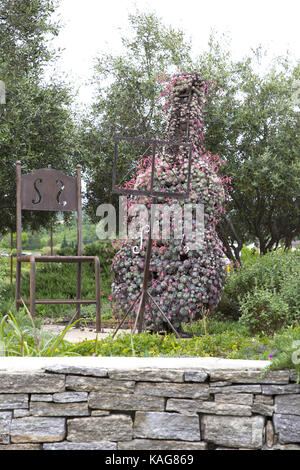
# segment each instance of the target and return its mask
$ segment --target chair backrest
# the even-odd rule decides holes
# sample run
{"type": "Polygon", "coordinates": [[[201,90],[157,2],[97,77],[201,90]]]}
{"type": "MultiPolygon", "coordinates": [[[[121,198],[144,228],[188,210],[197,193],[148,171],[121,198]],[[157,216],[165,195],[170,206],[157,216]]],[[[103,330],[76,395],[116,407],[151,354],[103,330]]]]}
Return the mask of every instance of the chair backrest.
{"type": "Polygon", "coordinates": [[[20,257],[22,250],[22,243],[21,239],[22,231],[22,210],[55,211],[77,211],[78,255],[82,255],[82,238],[81,234],[82,228],[82,213],[81,190],[81,166],[77,164],[77,174],[76,178],[64,174],[56,169],[48,168],[39,169],[27,174],[22,174],[21,169],[21,161],[16,162],[17,205],[17,253],[20,257]]]}

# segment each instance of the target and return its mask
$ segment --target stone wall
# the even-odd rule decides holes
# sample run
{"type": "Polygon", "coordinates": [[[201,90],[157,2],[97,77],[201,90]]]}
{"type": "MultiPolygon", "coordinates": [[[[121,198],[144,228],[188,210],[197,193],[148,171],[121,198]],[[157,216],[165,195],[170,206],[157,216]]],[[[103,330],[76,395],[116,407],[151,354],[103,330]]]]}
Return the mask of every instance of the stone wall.
{"type": "Polygon", "coordinates": [[[262,378],[261,371],[265,364],[258,361],[226,361],[201,358],[167,359],[131,358],[36,358],[0,358],[0,450],[26,449],[31,450],[173,450],[240,449],[300,449],[300,386],[296,384],[294,374],[287,370],[270,372],[262,378]]]}

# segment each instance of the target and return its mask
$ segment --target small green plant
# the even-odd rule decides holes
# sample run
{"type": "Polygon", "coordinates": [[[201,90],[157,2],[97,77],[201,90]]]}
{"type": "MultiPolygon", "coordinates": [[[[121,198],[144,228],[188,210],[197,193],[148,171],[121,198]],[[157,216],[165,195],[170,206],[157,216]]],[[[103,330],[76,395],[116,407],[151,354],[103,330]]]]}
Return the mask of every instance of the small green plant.
{"type": "Polygon", "coordinates": [[[273,351],[270,357],[271,361],[270,365],[264,370],[264,374],[269,370],[275,370],[290,369],[295,370],[296,374],[296,379],[297,383],[300,383],[300,326],[298,326],[289,328],[283,331],[278,333],[274,338],[273,347],[273,351]]]}
{"type": "Polygon", "coordinates": [[[60,335],[56,336],[46,332],[39,328],[32,318],[28,309],[24,305],[25,311],[21,311],[14,315],[10,312],[2,317],[0,324],[0,356],[54,356],[77,355],[72,349],[72,345],[64,340],[64,336],[71,326],[75,325],[76,321],[69,324],[60,335]]]}

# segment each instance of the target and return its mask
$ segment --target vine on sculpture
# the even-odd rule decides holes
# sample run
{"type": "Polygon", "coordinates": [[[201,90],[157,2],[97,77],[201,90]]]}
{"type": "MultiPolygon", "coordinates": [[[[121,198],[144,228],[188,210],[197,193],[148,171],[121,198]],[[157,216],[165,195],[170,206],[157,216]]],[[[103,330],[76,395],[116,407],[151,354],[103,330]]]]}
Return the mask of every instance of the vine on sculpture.
{"type": "MultiPolygon", "coordinates": [[[[182,239],[171,237],[167,239],[159,238],[153,241],[152,257],[150,263],[149,292],[174,326],[179,329],[181,323],[199,319],[204,311],[213,310],[219,302],[224,285],[226,268],[225,257],[222,244],[217,235],[216,228],[220,215],[224,212],[223,205],[227,195],[227,188],[230,183],[230,178],[223,178],[218,175],[218,171],[223,162],[218,155],[212,155],[204,148],[203,112],[210,85],[202,79],[198,73],[191,74],[179,74],[173,77],[171,82],[166,82],[162,97],[165,101],[163,108],[167,115],[166,140],[192,144],[191,189],[188,201],[161,199],[162,203],[171,206],[175,203],[182,207],[186,204],[198,205],[203,204],[204,212],[204,231],[201,243],[189,250],[192,235],[184,233],[182,239]]],[[[142,243],[138,250],[133,250],[137,240],[126,238],[112,261],[113,282],[111,294],[122,310],[127,309],[134,301],[142,286],[146,243],[142,243]]],[[[185,147],[179,145],[175,147],[164,148],[163,152],[157,154],[155,168],[160,187],[170,191],[178,191],[185,186],[188,172],[185,147]]],[[[146,189],[151,175],[151,167],[144,158],[135,177],[126,184],[137,189],[146,189]]],[[[155,305],[147,304],[145,308],[145,323],[147,328],[152,329],[158,328],[168,330],[167,325],[155,309],[155,305]]],[[[127,201],[127,210],[134,205],[144,203],[149,209],[153,201],[148,197],[131,197],[127,201]]],[[[136,315],[136,307],[132,311],[132,317],[136,315]]],[[[171,228],[176,229],[173,218],[171,228]]],[[[191,222],[195,225],[196,221],[194,217],[191,222]]],[[[161,202],[158,197],[156,203],[161,202]]]]}

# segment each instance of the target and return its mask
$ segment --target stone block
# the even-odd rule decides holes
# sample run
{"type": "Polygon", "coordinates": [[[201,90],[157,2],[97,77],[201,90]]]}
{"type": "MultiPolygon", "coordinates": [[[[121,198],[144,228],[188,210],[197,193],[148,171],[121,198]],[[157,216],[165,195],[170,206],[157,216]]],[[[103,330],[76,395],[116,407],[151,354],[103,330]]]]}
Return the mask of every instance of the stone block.
{"type": "Polygon", "coordinates": [[[52,450],[56,451],[58,450],[69,451],[73,450],[86,451],[111,450],[116,450],[118,445],[114,442],[105,441],[95,442],[85,442],[81,443],[64,441],[59,443],[43,444],[43,450],[51,451],[52,450]]]}
{"type": "Polygon", "coordinates": [[[64,391],[65,385],[65,376],[50,374],[33,372],[19,373],[0,373],[0,393],[51,393],[60,392],[64,391]]]}
{"type": "Polygon", "coordinates": [[[124,393],[133,393],[135,385],[135,381],[116,380],[106,379],[95,377],[83,377],[74,375],[66,376],[66,389],[70,390],[79,391],[91,392],[92,391],[99,391],[115,393],[119,392],[124,393]]]}
{"type": "Polygon", "coordinates": [[[51,403],[43,402],[34,402],[30,404],[30,412],[32,416],[54,416],[52,417],[59,416],[63,417],[80,416],[89,416],[89,411],[88,407],[87,402],[83,403],[57,403],[49,402],[51,403]]]}
{"type": "Polygon", "coordinates": [[[204,442],[191,442],[171,440],[141,439],[136,439],[126,442],[120,442],[118,445],[118,450],[192,450],[196,451],[201,450],[207,450],[207,444],[204,442]]]}
{"type": "Polygon", "coordinates": [[[2,411],[4,412],[0,412],[0,444],[9,444],[9,438],[11,425],[12,417],[12,412],[10,411],[2,411]]]}
{"type": "Polygon", "coordinates": [[[221,415],[244,416],[251,416],[251,406],[235,404],[220,402],[209,401],[193,400],[170,399],[167,401],[166,410],[169,411],[175,411],[181,413],[189,414],[194,413],[203,413],[221,415]]]}
{"type": "Polygon", "coordinates": [[[184,382],[184,371],[179,369],[168,369],[146,368],[141,368],[139,369],[132,369],[124,370],[126,369],[118,370],[109,370],[109,378],[116,380],[127,380],[142,381],[165,382],[184,382]]]}
{"type": "Polygon", "coordinates": [[[275,431],[279,436],[279,443],[283,444],[290,443],[298,443],[299,445],[300,439],[300,416],[295,415],[281,414],[274,414],[273,420],[275,431]]]}
{"type": "Polygon", "coordinates": [[[112,393],[94,392],[89,393],[89,404],[90,408],[98,408],[106,410],[123,410],[160,411],[164,411],[165,403],[164,398],[153,396],[133,394],[112,393]]]}
{"type": "Polygon", "coordinates": [[[53,400],[53,394],[31,394],[30,401],[33,402],[52,402],[53,400]]]}
{"type": "Polygon", "coordinates": [[[264,395],[255,395],[254,398],[254,404],[259,404],[274,405],[274,400],[272,396],[264,395]]]}
{"type": "Polygon", "coordinates": [[[156,439],[171,440],[196,441],[200,441],[200,427],[199,418],[196,414],[188,415],[184,415],[176,413],[154,412],[136,412],[134,426],[134,438],[156,439]]]}
{"type": "Polygon", "coordinates": [[[36,442],[53,442],[62,441],[65,437],[66,433],[65,418],[33,417],[25,417],[23,418],[13,419],[11,425],[11,443],[36,442]]]}
{"type": "Polygon", "coordinates": [[[28,408],[28,394],[18,393],[20,394],[0,394],[0,410],[6,410],[19,408],[20,409],[24,408],[28,408]]]}
{"type": "Polygon", "coordinates": [[[275,413],[282,414],[292,414],[300,416],[300,394],[291,394],[287,395],[280,395],[275,397],[275,413]]]}
{"type": "Polygon", "coordinates": [[[159,383],[147,382],[137,382],[135,389],[135,394],[152,395],[156,396],[180,398],[194,398],[209,399],[209,385],[200,383],[195,384],[179,383],[171,383],[163,382],[159,383]]]}
{"type": "Polygon", "coordinates": [[[270,417],[273,415],[274,411],[274,406],[272,405],[268,405],[261,403],[254,403],[251,409],[253,414],[260,414],[264,416],[268,416],[270,417]]]}
{"type": "Polygon", "coordinates": [[[221,393],[230,393],[228,394],[237,393],[261,394],[261,385],[254,385],[248,384],[250,385],[238,385],[218,386],[210,385],[210,393],[214,394],[221,393]]]}
{"type": "Polygon", "coordinates": [[[252,405],[253,401],[253,395],[249,393],[222,393],[218,393],[216,394],[215,395],[215,402],[218,403],[226,403],[244,405],[252,405]]]}
{"type": "Polygon", "coordinates": [[[262,370],[235,370],[217,369],[210,372],[210,382],[221,381],[230,381],[231,383],[244,384],[248,383],[251,384],[259,383],[274,384],[287,384],[289,381],[289,377],[290,375],[288,370],[270,371],[266,374],[262,376],[262,370]]]}
{"type": "Polygon", "coordinates": [[[89,376],[100,377],[107,377],[108,375],[108,370],[103,368],[93,367],[86,367],[62,365],[55,365],[51,366],[46,366],[45,371],[53,373],[62,374],[89,376]]]}
{"type": "Polygon", "coordinates": [[[113,414],[113,415],[97,417],[77,418],[68,420],[68,435],[67,440],[73,442],[111,441],[126,441],[132,439],[132,432],[133,424],[130,416],[119,414],[113,414]]]}
{"type": "Polygon", "coordinates": [[[233,448],[241,448],[258,449],[262,447],[264,440],[264,427],[265,419],[261,416],[244,417],[218,416],[208,416],[206,415],[202,417],[203,440],[221,446],[233,448]]]}
{"type": "Polygon", "coordinates": [[[205,382],[205,381],[208,377],[208,372],[204,370],[196,370],[190,369],[192,370],[185,370],[184,373],[184,381],[187,382],[205,382]]]}
{"type": "Polygon", "coordinates": [[[262,394],[265,395],[276,395],[289,394],[300,393],[300,385],[294,384],[288,384],[286,385],[262,385],[262,394]]]}
{"type": "Polygon", "coordinates": [[[14,444],[4,445],[0,445],[0,451],[24,451],[29,450],[27,451],[37,450],[41,450],[42,445],[40,444],[33,444],[25,443],[23,444],[14,444]]]}
{"type": "Polygon", "coordinates": [[[88,398],[88,392],[77,392],[69,391],[71,392],[67,392],[57,393],[53,394],[53,402],[58,403],[72,403],[83,402],[87,402],[88,398]]]}

